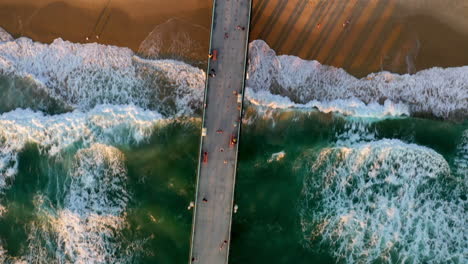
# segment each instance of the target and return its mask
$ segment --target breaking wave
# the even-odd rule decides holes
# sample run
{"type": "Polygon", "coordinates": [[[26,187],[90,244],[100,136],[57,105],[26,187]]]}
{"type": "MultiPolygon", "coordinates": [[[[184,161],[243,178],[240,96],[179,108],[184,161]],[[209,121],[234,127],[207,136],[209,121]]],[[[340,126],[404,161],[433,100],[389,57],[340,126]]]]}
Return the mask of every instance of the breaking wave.
{"type": "MultiPolygon", "coordinates": [[[[93,43],[89,44],[79,44],[57,39],[51,44],[38,43],[26,38],[14,39],[2,29],[0,45],[0,74],[16,80],[11,84],[0,86],[0,92],[6,95],[1,102],[9,109],[24,107],[54,113],[53,109],[61,109],[57,112],[66,112],[75,109],[86,111],[100,104],[134,104],[140,107],[157,111],[166,116],[196,114],[201,108],[206,76],[203,70],[175,60],[149,60],[138,57],[130,49],[93,43]]],[[[345,115],[361,117],[373,117],[400,116],[423,113],[428,113],[441,118],[464,119],[468,110],[468,67],[450,68],[445,69],[437,68],[422,71],[412,75],[401,75],[384,72],[369,75],[365,78],[357,79],[348,74],[344,70],[322,65],[316,61],[307,61],[291,56],[278,56],[262,40],[255,40],[249,46],[249,58],[246,98],[251,104],[272,108],[281,108],[317,109],[323,112],[337,112],[345,115]]]]}
{"type": "Polygon", "coordinates": [[[463,119],[467,118],[468,108],[468,66],[455,68],[433,68],[419,72],[413,75],[400,75],[387,72],[373,73],[362,79],[357,79],[341,69],[323,65],[316,61],[308,61],[292,56],[278,56],[264,41],[256,40],[249,44],[249,58],[247,87],[252,90],[247,92],[248,97],[262,105],[283,108],[295,108],[314,107],[322,111],[336,111],[351,115],[400,115],[426,113],[443,118],[463,119]]]}
{"type": "Polygon", "coordinates": [[[124,155],[116,148],[100,144],[93,144],[90,148],[79,150],[75,155],[73,164],[69,172],[71,182],[62,207],[58,208],[52,208],[45,197],[38,194],[35,198],[35,205],[37,212],[38,220],[32,225],[29,237],[29,253],[24,258],[29,263],[44,262],[48,260],[60,263],[124,263],[126,259],[132,256],[122,256],[123,248],[122,241],[124,241],[121,231],[126,226],[125,217],[125,211],[130,198],[127,192],[127,173],[124,162],[124,155]],[[43,242],[49,243],[48,248],[43,242]]]}
{"type": "Polygon", "coordinates": [[[2,28],[0,26],[0,42],[4,42],[13,41],[14,39],[11,35],[2,28]]]}
{"type": "MultiPolygon", "coordinates": [[[[19,167],[19,155],[31,142],[45,157],[50,186],[33,194],[34,218],[23,226],[28,235],[26,243],[11,256],[0,242],[0,263],[133,263],[138,254],[144,251],[146,238],[130,238],[123,235],[130,227],[126,217],[131,196],[128,189],[124,154],[114,146],[137,144],[149,138],[157,127],[177,117],[196,114],[202,104],[205,76],[203,71],[182,62],[171,60],[145,60],[135,55],[130,49],[96,44],[76,44],[58,39],[50,44],[40,44],[26,38],[14,39],[7,33],[0,29],[0,137],[0,195],[14,183],[19,167]]],[[[0,206],[0,215],[6,213],[6,207],[0,206]]]]}
{"type": "Polygon", "coordinates": [[[467,200],[461,197],[466,194],[467,186],[465,182],[451,172],[449,165],[441,155],[428,148],[402,142],[398,140],[380,140],[375,141],[325,148],[314,158],[310,168],[310,173],[304,180],[301,220],[304,237],[313,249],[318,248],[317,243],[333,248],[332,254],[339,260],[349,263],[435,263],[465,263],[468,245],[467,220],[466,216],[467,200]]]}
{"type": "MultiPolygon", "coordinates": [[[[93,43],[89,44],[79,44],[57,39],[52,44],[42,44],[23,37],[15,40],[3,37],[6,41],[0,43],[0,74],[31,81],[36,85],[35,89],[45,92],[47,96],[62,103],[69,108],[83,110],[88,110],[99,104],[134,104],[143,108],[151,109],[167,115],[189,115],[200,108],[204,92],[205,75],[203,71],[180,61],[170,60],[146,60],[138,57],[130,49],[93,43]]],[[[29,107],[39,110],[43,110],[31,102],[29,107]]]]}
{"type": "Polygon", "coordinates": [[[401,103],[396,104],[389,100],[385,100],[383,105],[374,102],[367,105],[358,99],[339,99],[331,101],[323,101],[323,102],[315,100],[310,101],[305,104],[295,103],[290,100],[290,98],[272,94],[268,91],[261,91],[255,92],[250,89],[246,89],[246,97],[250,103],[258,107],[265,107],[271,109],[292,109],[303,110],[316,109],[321,112],[325,113],[329,113],[333,112],[342,114],[348,116],[368,118],[381,118],[395,116],[406,116],[410,115],[408,106],[401,103]]]}
{"type": "Polygon", "coordinates": [[[461,176],[464,180],[466,185],[468,185],[468,130],[464,130],[462,138],[457,148],[457,153],[454,162],[455,170],[457,174],[461,176]]]}
{"type": "Polygon", "coordinates": [[[128,144],[141,141],[150,136],[156,124],[160,121],[166,120],[158,113],[148,110],[144,110],[136,106],[100,105],[87,112],[76,111],[69,113],[52,116],[47,116],[40,112],[19,109],[0,115],[0,190],[10,184],[18,169],[18,153],[24,148],[27,143],[36,143],[42,151],[51,156],[55,156],[66,148],[78,143],[88,146],[94,143],[117,144],[128,144]]]}

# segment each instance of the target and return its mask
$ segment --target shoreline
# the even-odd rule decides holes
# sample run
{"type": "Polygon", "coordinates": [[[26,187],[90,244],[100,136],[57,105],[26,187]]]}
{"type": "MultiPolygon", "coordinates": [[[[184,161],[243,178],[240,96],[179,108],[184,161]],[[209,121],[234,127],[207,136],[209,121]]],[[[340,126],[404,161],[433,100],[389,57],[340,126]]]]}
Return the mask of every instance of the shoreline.
{"type": "MultiPolygon", "coordinates": [[[[355,0],[351,1],[335,0],[291,0],[287,2],[276,0],[253,0],[250,42],[261,38],[280,55],[292,55],[308,60],[317,60],[322,64],[342,68],[357,78],[364,77],[371,73],[386,71],[402,74],[415,72],[434,67],[456,67],[468,65],[468,18],[460,15],[468,11],[468,3],[456,0],[449,4],[419,0],[409,3],[399,0],[355,0]]],[[[58,0],[4,0],[0,5],[0,26],[15,37],[24,36],[43,43],[50,43],[58,37],[75,43],[96,42],[102,44],[129,48],[144,57],[180,59],[200,68],[206,67],[206,52],[209,46],[209,31],[211,20],[212,0],[181,0],[177,5],[164,0],[138,0],[130,2],[123,0],[77,0],[70,3],[58,0]]]]}
{"type": "Polygon", "coordinates": [[[285,4],[279,0],[256,0],[253,5],[251,40],[262,39],[280,55],[294,55],[306,60],[316,60],[324,64],[344,69],[356,77],[363,77],[370,73],[386,70],[396,73],[414,73],[423,69],[435,67],[454,67],[468,65],[468,54],[466,50],[468,42],[468,2],[461,0],[454,0],[450,3],[421,0],[416,0],[409,2],[402,0],[354,0],[350,1],[338,0],[290,0],[285,4]]]}
{"type": "Polygon", "coordinates": [[[205,54],[208,46],[211,17],[204,15],[211,12],[211,1],[205,0],[183,0],[177,5],[161,0],[152,1],[142,0],[132,2],[121,0],[99,0],[92,2],[85,0],[75,1],[71,4],[62,1],[52,0],[43,0],[39,1],[27,0],[12,1],[6,0],[0,5],[0,26],[16,38],[23,36],[42,43],[49,43],[58,38],[76,43],[96,43],[130,48],[135,52],[139,52],[141,43],[152,38],[153,30],[159,26],[164,25],[176,18],[178,23],[169,23],[168,29],[162,29],[164,37],[170,41],[161,44],[165,47],[180,40],[180,32],[188,36],[199,49],[203,48],[203,54],[190,54],[188,60],[194,60],[205,59],[205,54]],[[204,28],[208,34],[199,34],[204,28]]]}

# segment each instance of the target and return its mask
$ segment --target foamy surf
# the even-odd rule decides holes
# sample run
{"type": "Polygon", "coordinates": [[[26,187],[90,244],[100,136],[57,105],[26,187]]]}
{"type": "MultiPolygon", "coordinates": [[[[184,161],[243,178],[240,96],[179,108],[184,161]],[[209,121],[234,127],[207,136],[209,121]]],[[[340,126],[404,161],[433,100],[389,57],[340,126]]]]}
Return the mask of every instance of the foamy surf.
{"type": "MultiPolygon", "coordinates": [[[[206,74],[200,69],[179,61],[171,60],[145,60],[135,55],[130,49],[93,43],[89,44],[79,44],[57,39],[52,44],[41,44],[26,38],[12,39],[10,35],[3,30],[3,42],[0,42],[0,73],[34,83],[38,94],[45,93],[44,100],[26,97],[27,106],[44,111],[51,107],[42,101],[54,100],[53,105],[58,105],[65,111],[72,109],[88,110],[98,104],[134,104],[144,108],[155,110],[165,115],[193,115],[197,109],[201,109],[206,74]]],[[[391,116],[402,116],[419,113],[428,113],[441,118],[465,119],[468,109],[468,67],[450,68],[445,69],[437,68],[422,71],[412,75],[401,75],[384,72],[373,74],[358,80],[343,70],[323,65],[315,61],[307,61],[291,56],[278,56],[262,40],[255,40],[249,46],[249,60],[246,99],[255,105],[280,109],[296,109],[305,110],[313,108],[326,113],[336,112],[349,116],[379,118],[391,116]]],[[[24,98],[20,96],[16,105],[24,107],[24,98]]]]}
{"type": "Polygon", "coordinates": [[[290,98],[279,95],[272,94],[268,91],[263,90],[255,92],[251,89],[247,89],[245,95],[250,104],[263,108],[270,109],[311,111],[315,109],[324,113],[339,113],[346,116],[365,118],[380,118],[404,116],[410,116],[409,106],[401,103],[394,104],[391,100],[385,100],[384,104],[379,104],[375,102],[367,104],[357,99],[340,99],[329,101],[321,101],[313,100],[304,104],[292,102],[290,98]]]}
{"type": "Polygon", "coordinates": [[[200,108],[204,89],[205,75],[202,70],[179,61],[171,60],[146,60],[138,57],[130,49],[93,43],[87,44],[79,44],[57,39],[52,44],[41,44],[25,37],[14,40],[4,37],[5,41],[0,43],[0,74],[23,78],[35,82],[37,89],[43,91],[50,97],[74,109],[87,110],[99,104],[133,104],[169,115],[191,115],[195,109],[200,108]]]}
{"type": "Polygon", "coordinates": [[[272,161],[276,161],[277,162],[282,160],[286,155],[287,154],[283,151],[279,151],[281,152],[273,153],[271,156],[267,161],[269,163],[274,162],[272,161]]]}
{"type": "Polygon", "coordinates": [[[63,259],[71,259],[73,263],[115,263],[118,259],[119,242],[118,235],[125,224],[125,210],[129,200],[129,196],[126,190],[127,174],[125,167],[123,154],[115,148],[100,144],[94,144],[90,148],[79,150],[75,156],[75,161],[70,171],[71,179],[69,193],[64,202],[64,209],[59,212],[57,218],[52,220],[52,227],[57,235],[57,245],[59,245],[59,251],[63,252],[63,259]]]}
{"type": "Polygon", "coordinates": [[[51,116],[45,115],[41,112],[20,109],[0,115],[0,189],[5,188],[17,172],[18,164],[18,154],[28,142],[37,144],[44,153],[53,157],[66,148],[78,143],[88,146],[94,143],[115,144],[128,144],[142,141],[150,136],[155,126],[161,121],[165,120],[159,113],[130,105],[100,105],[87,112],[76,111],[64,114],[51,116]]]}
{"type": "Polygon", "coordinates": [[[4,42],[13,41],[14,39],[9,33],[2,28],[0,26],[0,42],[4,42]]]}
{"type": "MultiPolygon", "coordinates": [[[[15,182],[20,162],[28,162],[28,158],[19,160],[19,154],[31,143],[38,147],[41,154],[39,158],[46,163],[45,177],[39,185],[45,182],[47,186],[32,194],[34,211],[31,221],[23,223],[28,237],[14,245],[0,245],[0,263],[133,263],[140,253],[151,255],[144,243],[151,235],[141,234],[133,238],[123,236],[124,229],[130,228],[126,218],[129,212],[127,206],[131,198],[127,185],[127,172],[123,153],[113,146],[130,145],[143,142],[153,134],[155,128],[178,116],[191,116],[201,109],[205,78],[204,72],[183,62],[172,60],[149,60],[138,57],[130,49],[96,44],[77,44],[59,39],[50,44],[41,44],[26,38],[14,39],[0,31],[0,104],[4,107],[0,109],[0,194],[4,194],[15,182]],[[69,168],[68,172],[61,169],[69,168]]],[[[16,201],[8,201],[3,213],[9,217],[17,212],[7,209],[16,201]]]]}
{"type": "Polygon", "coordinates": [[[457,148],[457,153],[454,160],[455,172],[463,178],[465,182],[465,185],[468,185],[468,129],[464,131],[462,138],[457,148]]]}
{"type": "Polygon", "coordinates": [[[358,79],[350,75],[341,69],[323,65],[316,61],[308,61],[292,56],[278,56],[264,41],[256,40],[249,44],[249,58],[247,87],[251,89],[250,96],[255,100],[262,96],[264,105],[280,108],[287,107],[303,107],[307,105],[328,111],[336,111],[348,114],[380,115],[385,114],[392,114],[388,106],[392,103],[396,115],[411,113],[429,113],[435,116],[443,118],[466,119],[468,111],[468,66],[452,68],[433,68],[421,71],[413,75],[401,75],[384,72],[369,74],[366,78],[358,79]],[[355,105],[354,110],[350,110],[350,104],[355,105]],[[357,99],[363,103],[356,103],[357,99]]]}
{"type": "Polygon", "coordinates": [[[116,148],[100,144],[94,144],[87,148],[79,150],[74,156],[72,165],[68,174],[70,181],[69,187],[62,205],[54,208],[45,196],[36,194],[34,201],[37,219],[30,225],[28,252],[21,259],[29,263],[41,263],[50,261],[60,263],[126,263],[132,258],[123,254],[124,250],[122,229],[126,227],[126,215],[125,211],[130,198],[127,192],[127,172],[125,166],[123,153],[116,148]]]}
{"type": "Polygon", "coordinates": [[[360,143],[323,149],[313,160],[310,170],[311,174],[305,177],[303,189],[303,207],[301,213],[302,228],[306,241],[330,246],[334,257],[347,263],[446,263],[465,263],[468,244],[466,229],[467,224],[466,215],[467,201],[459,197],[467,191],[467,186],[460,178],[453,175],[447,162],[441,155],[428,148],[402,142],[398,140],[381,140],[368,143],[360,143]]]}

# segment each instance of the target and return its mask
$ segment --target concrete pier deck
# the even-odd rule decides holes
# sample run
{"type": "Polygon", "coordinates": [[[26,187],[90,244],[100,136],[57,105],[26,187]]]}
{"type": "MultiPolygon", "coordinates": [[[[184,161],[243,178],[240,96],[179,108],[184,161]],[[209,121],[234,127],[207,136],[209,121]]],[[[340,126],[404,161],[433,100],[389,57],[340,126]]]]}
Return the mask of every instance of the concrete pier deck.
{"type": "Polygon", "coordinates": [[[203,128],[201,144],[196,197],[190,256],[190,263],[219,264],[228,262],[231,223],[237,162],[238,141],[240,130],[240,124],[248,43],[250,15],[251,9],[251,0],[214,0],[210,47],[210,51],[217,50],[217,58],[209,61],[207,73],[207,86],[205,92],[205,106],[203,120],[203,128]],[[237,143],[231,144],[232,138],[236,139],[237,143]],[[208,161],[204,161],[206,152],[208,161]]]}

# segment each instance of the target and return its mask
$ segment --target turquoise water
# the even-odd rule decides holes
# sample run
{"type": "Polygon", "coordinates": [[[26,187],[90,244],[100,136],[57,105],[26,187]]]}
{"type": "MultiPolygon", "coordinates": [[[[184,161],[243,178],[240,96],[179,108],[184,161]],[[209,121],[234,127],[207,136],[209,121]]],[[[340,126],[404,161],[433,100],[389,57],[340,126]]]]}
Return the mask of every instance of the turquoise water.
{"type": "MultiPolygon", "coordinates": [[[[442,257],[457,256],[445,260],[451,263],[464,263],[463,253],[466,248],[466,182],[466,170],[462,175],[455,172],[454,161],[460,150],[458,146],[468,125],[412,118],[382,120],[346,119],[332,114],[283,112],[265,119],[259,117],[254,123],[243,127],[239,155],[240,161],[236,189],[236,201],[240,210],[235,214],[232,234],[231,263],[420,263],[436,259],[436,253],[442,257]],[[393,207],[402,220],[386,219],[383,214],[373,214],[381,219],[373,219],[369,207],[371,201],[361,199],[365,191],[354,197],[353,192],[367,189],[356,180],[368,181],[369,163],[358,170],[353,170],[361,161],[349,158],[342,163],[335,163],[337,156],[331,155],[325,162],[326,172],[313,168],[317,160],[322,160],[319,155],[326,150],[344,144],[351,151],[353,143],[346,142],[350,135],[360,135],[364,145],[371,146],[384,139],[398,139],[386,146],[387,150],[394,149],[394,156],[376,157],[366,156],[370,163],[384,163],[388,161],[393,167],[393,175],[398,178],[428,176],[429,171],[439,169],[439,163],[432,167],[429,160],[418,160],[427,157],[424,150],[414,153],[415,157],[406,155],[405,151],[417,147],[408,143],[429,148],[440,154],[442,161],[448,163],[452,172],[442,171],[426,191],[421,188],[425,185],[416,181],[393,184],[383,181],[374,184],[372,191],[375,200],[382,199],[382,207],[393,207]],[[386,252],[383,245],[370,245],[368,237],[372,232],[380,237],[404,231],[410,220],[414,232],[421,231],[421,238],[427,235],[413,255],[408,252],[416,238],[409,233],[397,239],[387,239],[398,245],[386,252]],[[428,214],[437,214],[438,210],[424,212],[414,209],[412,217],[405,204],[385,205],[398,197],[405,197],[400,202],[415,202],[420,199],[421,205],[440,206],[443,202],[453,207],[452,215],[444,213],[432,218],[428,214]],[[354,225],[331,225],[320,230],[320,225],[325,220],[332,222],[352,210],[356,211],[354,219],[363,221],[367,225],[368,234],[360,235],[354,225]],[[340,171],[349,166],[349,170],[344,173],[350,184],[341,198],[341,190],[333,192],[324,191],[341,182],[340,171]],[[446,229],[435,236],[422,226],[433,224],[446,229]],[[452,243],[448,253],[433,248],[446,243],[452,243]],[[269,161],[274,153],[284,151],[284,159],[269,161]],[[410,168],[404,168],[406,162],[414,162],[422,163],[410,168]],[[454,217],[462,217],[447,225],[440,224],[454,217]],[[387,228],[371,227],[372,220],[382,225],[387,228]],[[374,250],[374,255],[364,256],[359,253],[374,250]],[[413,191],[409,184],[417,184],[421,190],[413,191]],[[351,246],[354,240],[362,245],[351,246]],[[353,131],[352,124],[355,132],[347,134],[343,131],[353,131]],[[330,183],[323,184],[328,176],[330,183]],[[457,236],[461,231],[465,236],[457,236]],[[434,239],[441,241],[434,244],[434,239]],[[404,144],[400,148],[396,144],[404,144]],[[411,171],[420,168],[418,172],[411,171]]],[[[390,175],[382,165],[381,176],[390,175]]]]}
{"type": "MultiPolygon", "coordinates": [[[[3,261],[9,262],[20,258],[30,263],[53,262],[58,261],[91,263],[96,262],[115,263],[119,261],[134,263],[184,263],[188,258],[192,213],[186,209],[194,194],[196,166],[196,154],[198,147],[198,122],[174,122],[162,128],[155,130],[148,141],[140,144],[120,145],[115,147],[126,157],[123,166],[126,170],[125,177],[125,189],[115,188],[104,196],[92,197],[106,200],[109,207],[103,209],[102,215],[113,207],[114,203],[123,197],[123,193],[128,194],[128,203],[122,215],[123,224],[121,228],[111,228],[110,239],[100,239],[93,236],[105,237],[106,223],[97,230],[86,231],[75,230],[75,235],[81,237],[85,242],[69,241],[64,239],[59,229],[74,223],[73,218],[60,218],[60,213],[67,208],[66,199],[73,191],[71,175],[76,168],[73,161],[82,146],[77,144],[63,152],[60,158],[51,158],[41,154],[37,145],[31,143],[23,149],[19,155],[19,168],[14,181],[2,197],[2,204],[6,211],[0,219],[0,235],[3,249],[8,253],[3,261]],[[77,252],[91,248],[95,250],[96,255],[91,258],[77,252]],[[101,243],[96,249],[88,243],[101,243]]],[[[108,184],[105,179],[106,173],[96,168],[94,172],[97,178],[108,184]]],[[[89,200],[82,209],[86,212],[91,206],[89,200]]],[[[81,187],[85,190],[92,193],[97,191],[81,187]]],[[[91,188],[105,188],[97,184],[91,188]]],[[[86,220],[87,225],[92,220],[86,220]]]]}
{"type": "MultiPolygon", "coordinates": [[[[402,76],[380,73],[367,79],[355,80],[342,71],[327,67],[306,67],[301,65],[312,64],[291,57],[273,58],[275,54],[266,49],[253,49],[251,61],[245,112],[241,134],[235,200],[239,208],[233,219],[230,263],[467,263],[468,124],[466,120],[465,83],[459,75],[467,72],[465,68],[433,69],[416,76],[402,76]],[[427,118],[410,117],[425,109],[427,118]],[[299,70],[300,81],[287,74],[299,70]],[[389,96],[403,104],[383,100],[389,96]],[[454,117],[452,122],[434,118],[454,117]],[[268,81],[272,86],[262,87],[268,81]]],[[[127,49],[93,44],[82,45],[59,40],[49,45],[36,43],[24,38],[11,42],[0,42],[0,263],[184,263],[188,261],[192,216],[188,206],[194,200],[200,129],[200,118],[205,76],[203,71],[179,61],[165,60],[143,60],[127,49]]]]}
{"type": "MultiPolygon", "coordinates": [[[[467,124],[417,118],[361,119],[310,111],[292,111],[278,110],[258,113],[253,106],[247,108],[241,139],[235,201],[240,209],[233,219],[230,263],[362,263],[409,263],[425,261],[441,256],[455,263],[463,263],[463,251],[467,242],[463,236],[466,223],[466,136],[467,124]],[[445,249],[440,250],[441,243],[450,245],[445,249]],[[438,224],[442,232],[433,231],[438,224]],[[342,190],[343,179],[348,186],[342,190]],[[379,244],[372,244],[372,236],[379,244]],[[355,252],[369,252],[365,256],[355,252]],[[417,240],[416,252],[412,246],[417,240]],[[364,185],[370,181],[373,186],[364,185]]],[[[10,179],[1,198],[2,212],[0,231],[4,263],[20,259],[32,263],[63,261],[67,262],[140,263],[185,263],[188,258],[192,213],[186,208],[194,196],[199,134],[199,119],[169,119],[152,125],[152,132],[141,142],[125,139],[125,132],[113,132],[111,140],[98,140],[107,144],[78,141],[61,150],[57,155],[46,154],[47,147],[29,141],[18,153],[16,175],[10,179]]]]}

